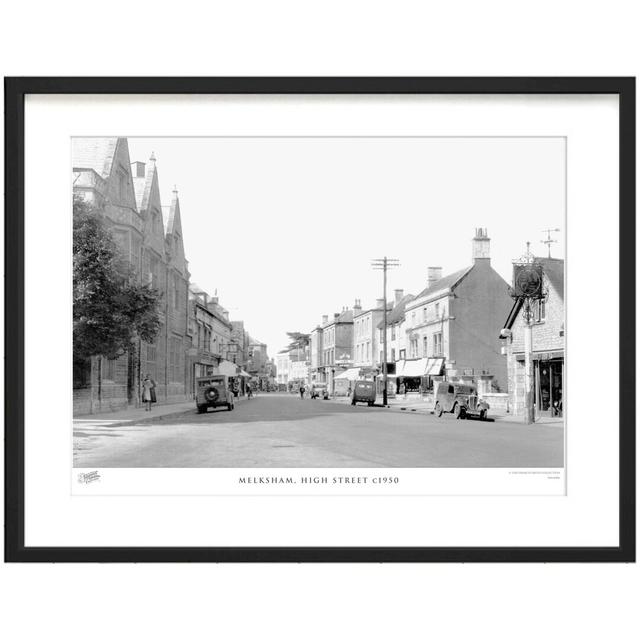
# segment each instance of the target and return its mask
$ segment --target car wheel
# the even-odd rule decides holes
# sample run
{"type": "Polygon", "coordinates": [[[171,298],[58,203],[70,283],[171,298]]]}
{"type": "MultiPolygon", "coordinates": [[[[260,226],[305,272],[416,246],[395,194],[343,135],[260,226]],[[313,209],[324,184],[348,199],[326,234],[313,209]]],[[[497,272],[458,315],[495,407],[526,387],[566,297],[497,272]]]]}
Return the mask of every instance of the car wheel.
{"type": "Polygon", "coordinates": [[[454,414],[456,419],[460,419],[461,420],[465,419],[466,415],[466,410],[458,404],[456,404],[454,408],[454,414]]]}
{"type": "Polygon", "coordinates": [[[487,413],[485,409],[481,410],[479,415],[481,420],[485,420],[486,418],[487,413]]]}
{"type": "Polygon", "coordinates": [[[442,407],[439,402],[436,402],[434,409],[434,412],[437,417],[441,417],[443,413],[443,411],[442,407]]]}
{"type": "Polygon", "coordinates": [[[232,405],[231,403],[227,403],[227,410],[230,411],[232,410],[232,405]]]}
{"type": "Polygon", "coordinates": [[[204,413],[208,410],[207,409],[206,405],[197,405],[197,412],[200,414],[204,413]]]}
{"type": "Polygon", "coordinates": [[[367,404],[370,408],[371,406],[372,408],[373,404],[372,402],[368,402],[367,404]]]}

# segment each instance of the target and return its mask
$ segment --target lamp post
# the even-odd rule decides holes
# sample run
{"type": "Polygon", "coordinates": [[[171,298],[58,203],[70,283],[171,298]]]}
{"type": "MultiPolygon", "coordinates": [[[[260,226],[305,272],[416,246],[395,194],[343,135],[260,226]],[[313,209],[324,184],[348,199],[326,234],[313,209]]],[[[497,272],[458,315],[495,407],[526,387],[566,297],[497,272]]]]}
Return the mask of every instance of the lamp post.
{"type": "Polygon", "coordinates": [[[535,423],[533,364],[532,360],[533,342],[532,327],[534,319],[533,315],[532,300],[542,300],[545,296],[543,289],[543,272],[542,265],[535,258],[530,250],[530,243],[526,242],[527,249],[525,254],[519,259],[514,262],[514,274],[512,296],[522,302],[522,314],[524,325],[523,330],[525,358],[524,385],[525,412],[524,419],[526,425],[535,423]]]}

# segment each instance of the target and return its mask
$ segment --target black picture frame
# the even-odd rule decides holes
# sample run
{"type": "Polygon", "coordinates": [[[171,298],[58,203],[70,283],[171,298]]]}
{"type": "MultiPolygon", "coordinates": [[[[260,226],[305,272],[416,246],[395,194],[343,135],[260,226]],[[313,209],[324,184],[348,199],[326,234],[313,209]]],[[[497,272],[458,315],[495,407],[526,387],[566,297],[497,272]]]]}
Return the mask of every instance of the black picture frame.
{"type": "Polygon", "coordinates": [[[635,554],[635,259],[635,78],[623,77],[218,77],[5,77],[5,504],[5,561],[12,562],[635,562],[635,554]],[[620,281],[620,336],[619,511],[619,545],[610,547],[209,547],[26,547],[24,537],[25,504],[24,499],[24,268],[25,246],[24,222],[25,96],[29,94],[463,94],[615,94],[619,97],[620,281]]]}

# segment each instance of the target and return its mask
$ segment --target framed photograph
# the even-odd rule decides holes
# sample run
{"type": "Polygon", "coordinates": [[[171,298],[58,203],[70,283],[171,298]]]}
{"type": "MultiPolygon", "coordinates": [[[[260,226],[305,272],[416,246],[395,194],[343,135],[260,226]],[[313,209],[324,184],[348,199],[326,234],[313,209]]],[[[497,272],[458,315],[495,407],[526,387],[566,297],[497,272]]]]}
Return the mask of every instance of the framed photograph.
{"type": "Polygon", "coordinates": [[[635,80],[631,78],[120,78],[5,78],[6,254],[6,557],[7,561],[218,562],[634,562],[635,551],[635,80]]]}

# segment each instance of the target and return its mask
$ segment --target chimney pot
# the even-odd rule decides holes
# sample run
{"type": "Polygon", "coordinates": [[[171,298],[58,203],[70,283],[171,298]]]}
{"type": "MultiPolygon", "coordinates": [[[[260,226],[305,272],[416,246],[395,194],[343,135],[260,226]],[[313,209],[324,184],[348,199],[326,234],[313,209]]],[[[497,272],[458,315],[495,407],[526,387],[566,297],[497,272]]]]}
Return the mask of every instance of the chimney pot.
{"type": "Polygon", "coordinates": [[[403,289],[396,289],[394,290],[395,298],[395,304],[398,304],[403,297],[404,293],[403,289]]]}
{"type": "Polygon", "coordinates": [[[384,299],[382,298],[376,300],[376,308],[382,309],[384,306],[384,299]]]}
{"type": "Polygon", "coordinates": [[[322,318],[322,322],[323,324],[327,324],[328,322],[328,315],[323,315],[322,318]]]}

